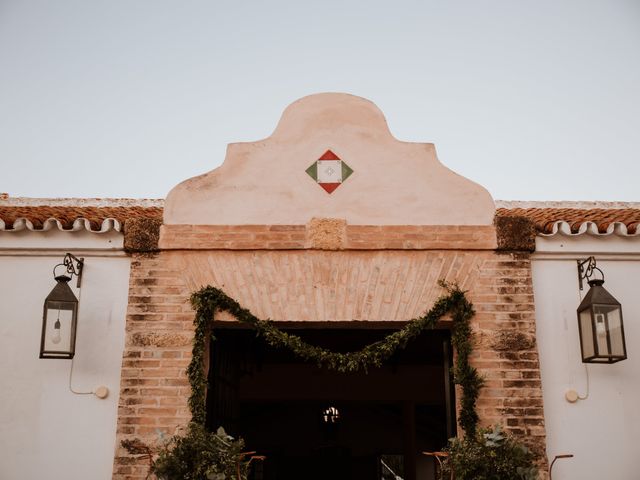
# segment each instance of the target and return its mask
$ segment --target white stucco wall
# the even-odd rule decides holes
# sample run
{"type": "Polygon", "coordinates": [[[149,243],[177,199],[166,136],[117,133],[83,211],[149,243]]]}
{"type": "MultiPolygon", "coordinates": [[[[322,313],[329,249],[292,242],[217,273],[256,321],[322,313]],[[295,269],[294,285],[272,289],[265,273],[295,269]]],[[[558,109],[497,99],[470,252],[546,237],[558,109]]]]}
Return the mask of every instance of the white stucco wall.
{"type": "Polygon", "coordinates": [[[634,253],[640,245],[640,239],[585,236],[567,237],[559,235],[551,238],[538,238],[537,250],[533,257],[533,281],[547,436],[547,449],[550,461],[558,454],[569,453],[576,455],[573,459],[559,460],[553,470],[553,480],[636,480],[640,478],[640,407],[640,254],[634,253]],[[587,373],[581,361],[576,309],[589,287],[579,293],[576,260],[593,254],[606,276],[605,288],[622,304],[628,359],[613,365],[588,365],[589,397],[572,404],[565,401],[565,391],[575,388],[582,397],[587,393],[587,373]]]}
{"type": "Polygon", "coordinates": [[[130,258],[114,246],[119,233],[113,232],[107,236],[87,233],[51,232],[47,234],[32,232],[21,235],[0,231],[0,480],[68,479],[73,480],[110,480],[114,454],[118,397],[124,337],[130,258]],[[101,384],[108,387],[110,396],[102,400],[93,395],[76,395],[69,391],[70,360],[42,360],[38,358],[42,319],[43,301],[55,284],[52,275],[52,267],[61,260],[66,250],[85,258],[85,269],[82,281],[76,351],[73,374],[73,389],[80,391],[90,391],[101,384]],[[44,249],[52,245],[60,249],[65,243],[74,248],[50,251],[44,249]]]}

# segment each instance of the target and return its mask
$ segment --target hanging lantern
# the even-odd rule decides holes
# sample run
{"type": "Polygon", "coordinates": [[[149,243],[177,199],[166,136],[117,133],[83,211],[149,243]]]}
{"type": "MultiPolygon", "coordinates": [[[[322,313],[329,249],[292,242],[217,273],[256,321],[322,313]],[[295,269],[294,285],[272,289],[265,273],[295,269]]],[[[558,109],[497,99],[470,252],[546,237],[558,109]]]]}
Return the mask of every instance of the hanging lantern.
{"type": "Polygon", "coordinates": [[[322,411],[322,419],[325,424],[335,424],[339,421],[340,417],[340,412],[336,407],[332,406],[322,411]]]}
{"type": "Polygon", "coordinates": [[[621,304],[603,287],[604,281],[604,274],[602,279],[590,279],[595,270],[602,272],[596,265],[595,258],[591,257],[583,262],[578,262],[580,281],[585,277],[588,281],[590,288],[577,310],[582,359],[583,363],[614,363],[627,359],[621,304]],[[583,269],[585,262],[589,262],[585,273],[583,269]]]}
{"type": "Polygon", "coordinates": [[[54,268],[54,276],[56,284],[45,300],[43,311],[43,320],[40,347],[40,358],[73,359],[75,352],[78,306],[79,302],[68,284],[74,274],[78,276],[78,287],[80,283],[80,278],[83,262],[72,255],[67,253],[63,262],[54,268]],[[55,275],[55,269],[59,266],[66,266],[68,275],[55,275]]]}

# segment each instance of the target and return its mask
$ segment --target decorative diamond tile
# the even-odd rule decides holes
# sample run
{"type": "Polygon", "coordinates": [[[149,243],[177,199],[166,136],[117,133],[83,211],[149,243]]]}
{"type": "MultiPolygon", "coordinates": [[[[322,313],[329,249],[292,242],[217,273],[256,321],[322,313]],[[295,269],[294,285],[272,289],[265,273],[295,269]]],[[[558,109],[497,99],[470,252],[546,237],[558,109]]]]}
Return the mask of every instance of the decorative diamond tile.
{"type": "Polygon", "coordinates": [[[320,183],[334,183],[341,180],[341,160],[317,160],[317,181],[320,183]]]}
{"type": "Polygon", "coordinates": [[[354,172],[351,168],[334,153],[328,149],[323,155],[306,170],[310,177],[314,179],[326,192],[331,193],[354,172]]]}

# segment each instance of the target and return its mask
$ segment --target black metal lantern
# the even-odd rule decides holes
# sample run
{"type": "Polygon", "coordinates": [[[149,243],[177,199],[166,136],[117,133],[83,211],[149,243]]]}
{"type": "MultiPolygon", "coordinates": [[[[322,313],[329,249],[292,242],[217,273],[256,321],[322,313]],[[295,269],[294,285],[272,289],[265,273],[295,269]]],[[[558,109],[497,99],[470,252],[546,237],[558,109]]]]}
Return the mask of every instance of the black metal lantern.
{"type": "Polygon", "coordinates": [[[586,260],[578,263],[580,283],[582,288],[582,279],[587,278],[590,288],[577,310],[582,359],[583,363],[614,363],[627,359],[621,304],[603,287],[604,279],[602,272],[596,265],[595,258],[591,257],[586,260]],[[597,269],[602,275],[603,279],[589,279],[597,269]],[[586,272],[583,266],[587,264],[586,272]]]}
{"type": "Polygon", "coordinates": [[[76,335],[78,307],[79,302],[69,285],[73,275],[77,275],[79,288],[83,263],[83,259],[78,259],[70,254],[66,254],[63,263],[54,266],[54,277],[57,283],[44,301],[42,330],[40,348],[40,358],[70,359],[74,358],[76,335]],[[55,275],[55,269],[60,266],[64,266],[69,275],[55,275]]]}

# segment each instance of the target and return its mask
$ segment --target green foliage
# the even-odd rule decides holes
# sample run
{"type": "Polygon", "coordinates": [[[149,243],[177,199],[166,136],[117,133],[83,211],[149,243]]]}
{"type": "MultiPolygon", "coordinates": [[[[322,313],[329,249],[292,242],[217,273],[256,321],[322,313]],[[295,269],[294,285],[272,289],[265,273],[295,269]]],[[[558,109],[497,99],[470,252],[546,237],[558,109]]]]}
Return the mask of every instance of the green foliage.
{"type": "Polygon", "coordinates": [[[209,432],[199,424],[191,423],[185,436],[174,436],[166,443],[158,453],[158,457],[153,463],[151,470],[160,480],[246,480],[250,461],[243,453],[244,443],[241,439],[235,440],[220,427],[217,432],[209,432]]]}
{"type": "Polygon", "coordinates": [[[461,409],[459,419],[460,425],[467,434],[474,436],[478,418],[474,407],[483,381],[476,369],[469,364],[469,358],[473,348],[472,343],[473,334],[470,321],[474,314],[473,306],[459,287],[440,281],[439,285],[446,289],[446,293],[438,298],[430,311],[420,317],[410,320],[404,328],[390,334],[380,341],[367,345],[359,351],[343,353],[333,351],[306,343],[299,336],[283,332],[268,320],[260,320],[219,289],[208,285],[192,295],[191,301],[196,312],[192,360],[187,371],[192,389],[189,404],[195,423],[204,424],[206,415],[205,407],[206,379],[203,368],[205,349],[211,323],[217,310],[227,311],[239,321],[252,326],[268,345],[279,348],[286,348],[305,361],[314,362],[319,366],[340,372],[367,372],[370,368],[379,367],[398,350],[403,348],[426,329],[432,329],[442,317],[449,313],[453,321],[452,342],[457,354],[453,380],[462,387],[461,409]]]}
{"type": "Polygon", "coordinates": [[[474,312],[471,303],[466,300],[463,292],[456,288],[450,290],[450,295],[455,299],[452,314],[454,322],[452,332],[452,344],[456,354],[454,369],[454,382],[462,387],[461,406],[458,419],[459,424],[468,436],[474,437],[476,428],[479,419],[476,410],[476,401],[484,382],[475,368],[471,366],[469,360],[473,347],[472,341],[473,333],[470,322],[474,312]]]}
{"type": "Polygon", "coordinates": [[[492,430],[486,429],[481,430],[472,436],[468,435],[464,438],[449,439],[449,444],[445,451],[449,455],[443,463],[443,468],[441,474],[441,480],[450,478],[453,470],[455,480],[538,480],[538,471],[533,462],[533,455],[531,451],[501,430],[499,425],[492,430]]]}

